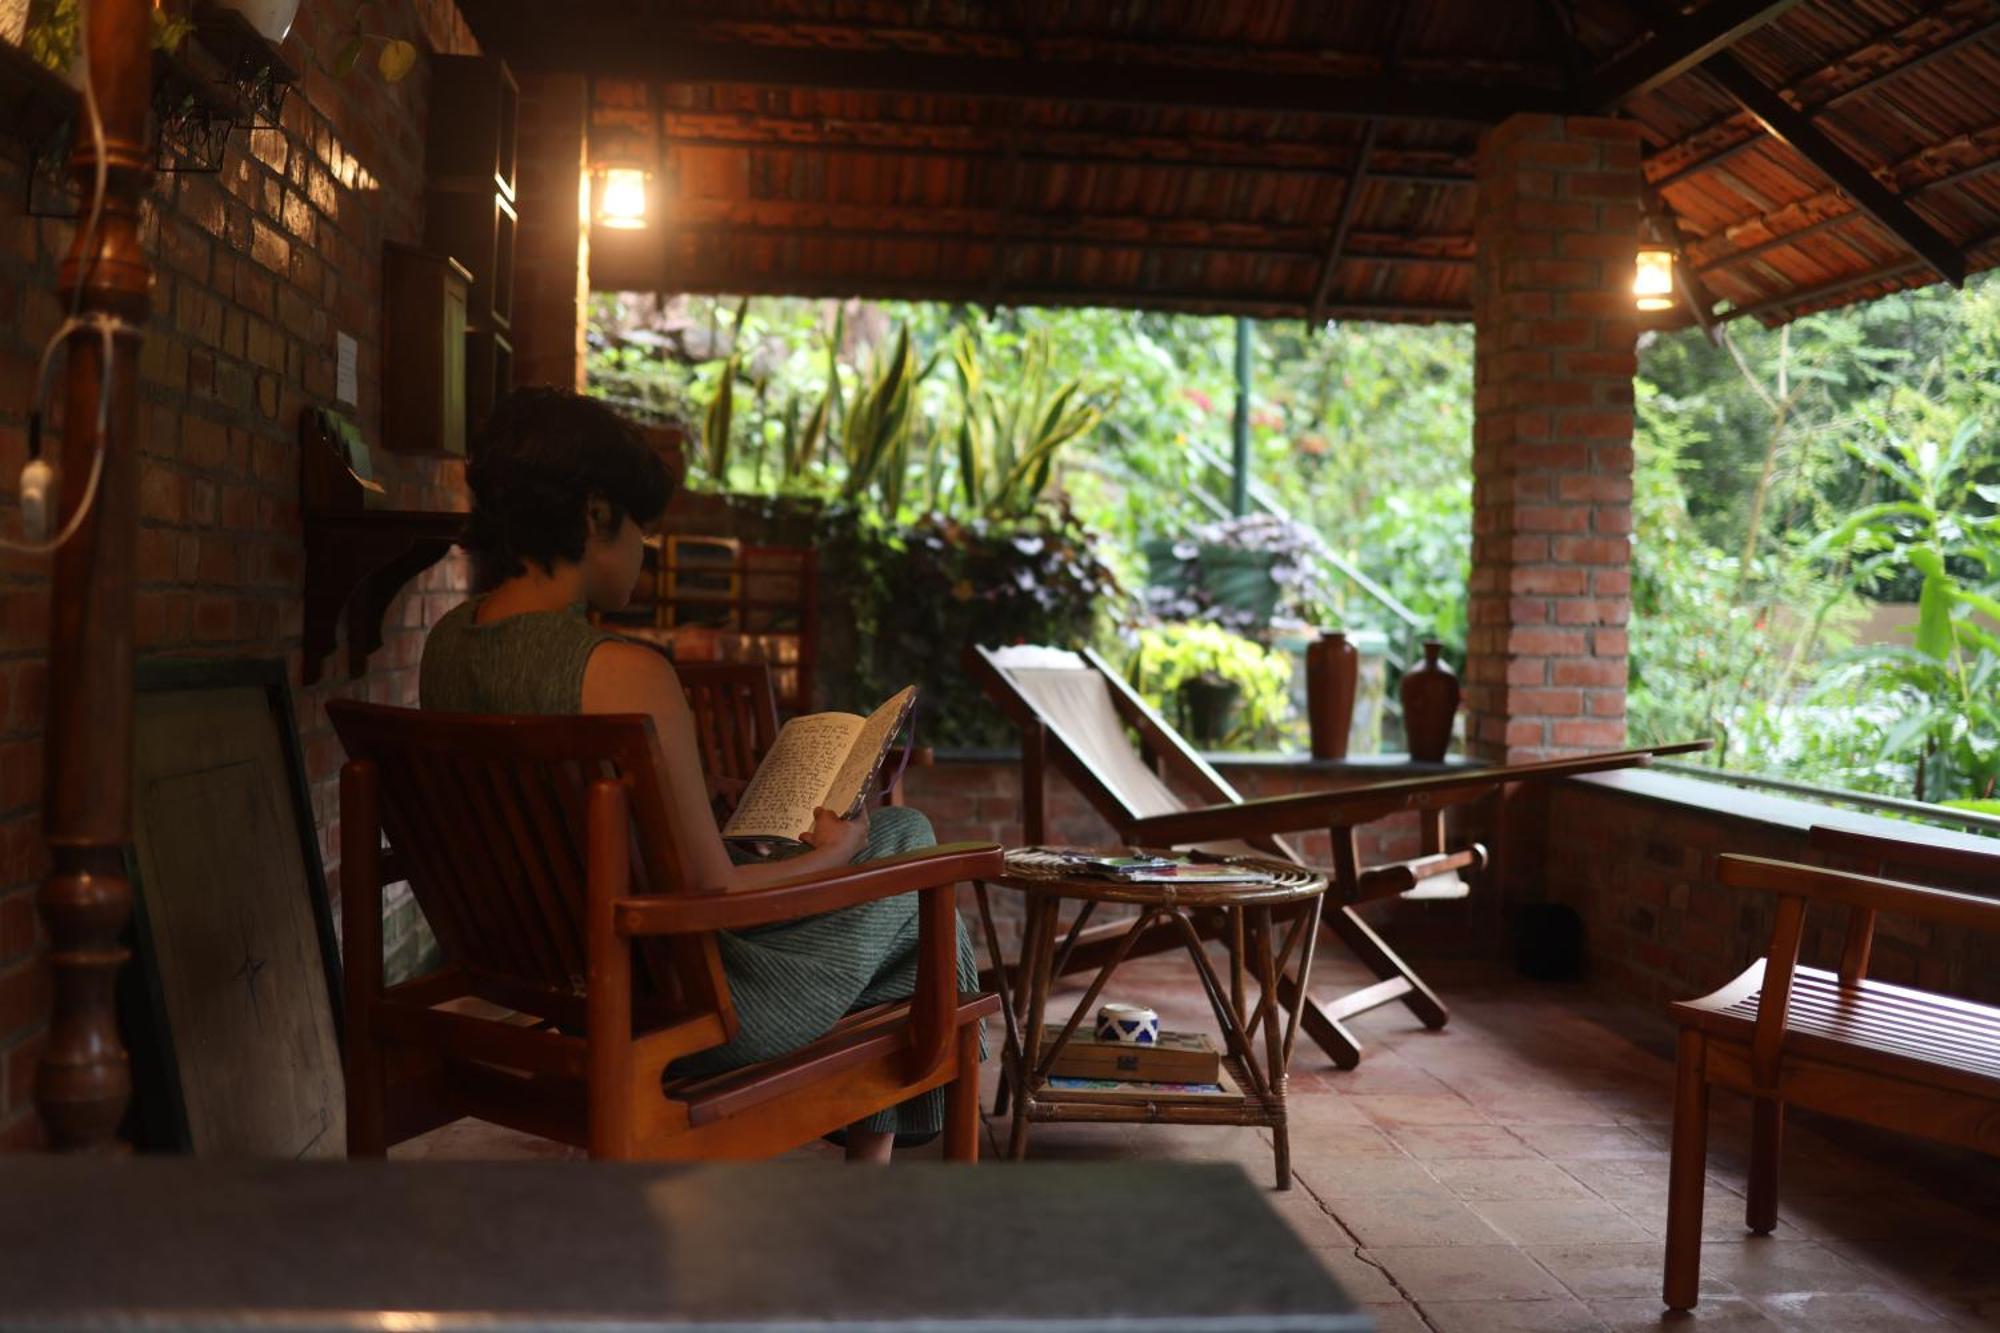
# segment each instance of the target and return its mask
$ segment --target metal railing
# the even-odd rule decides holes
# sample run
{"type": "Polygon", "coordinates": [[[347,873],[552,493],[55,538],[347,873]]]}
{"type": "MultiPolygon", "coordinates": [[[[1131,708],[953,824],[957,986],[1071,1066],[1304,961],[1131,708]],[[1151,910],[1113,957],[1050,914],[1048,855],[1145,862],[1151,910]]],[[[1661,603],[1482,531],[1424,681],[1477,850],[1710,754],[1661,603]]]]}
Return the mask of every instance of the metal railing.
{"type": "Polygon", "coordinates": [[[1863,810],[1894,814],[2000,838],[2000,816],[1905,799],[1858,792],[1770,776],[1739,772],[1683,762],[1660,760],[1648,766],[1654,770],[1810,799],[1823,804],[1845,805],[1863,810]]]}

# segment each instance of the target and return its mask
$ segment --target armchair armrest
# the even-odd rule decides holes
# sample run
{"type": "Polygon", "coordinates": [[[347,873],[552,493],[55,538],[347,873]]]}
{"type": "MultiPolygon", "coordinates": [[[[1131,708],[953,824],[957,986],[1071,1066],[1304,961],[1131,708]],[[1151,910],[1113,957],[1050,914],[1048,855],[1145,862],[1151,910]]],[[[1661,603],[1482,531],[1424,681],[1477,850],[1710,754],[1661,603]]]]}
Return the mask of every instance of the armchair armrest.
{"type": "Polygon", "coordinates": [[[1322,828],[1359,826],[1405,809],[1434,809],[1475,799],[1492,789],[1511,782],[1576,775],[1644,764],[1656,756],[1709,749],[1709,741],[1699,741],[1388,781],[1321,792],[1261,798],[1215,805],[1132,821],[1122,835],[1140,845],[1171,845],[1282,834],[1322,828]]]}
{"type": "Polygon", "coordinates": [[[620,898],[613,908],[618,934],[627,937],[685,934],[720,929],[735,929],[800,918],[918,890],[941,888],[974,879],[998,876],[1004,868],[1003,854],[997,844],[960,843],[931,848],[783,882],[748,892],[620,898]]]}

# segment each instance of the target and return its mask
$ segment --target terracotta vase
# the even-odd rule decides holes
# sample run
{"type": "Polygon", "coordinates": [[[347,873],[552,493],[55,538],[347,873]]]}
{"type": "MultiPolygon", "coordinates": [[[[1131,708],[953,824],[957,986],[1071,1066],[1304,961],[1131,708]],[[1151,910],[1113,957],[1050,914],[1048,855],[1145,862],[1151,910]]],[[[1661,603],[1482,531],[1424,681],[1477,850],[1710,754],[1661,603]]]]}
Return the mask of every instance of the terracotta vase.
{"type": "Polygon", "coordinates": [[[1356,701],[1359,661],[1358,651],[1342,632],[1329,632],[1307,647],[1306,658],[1308,715],[1312,754],[1315,759],[1341,759],[1347,755],[1356,701]]]}
{"type": "Polygon", "coordinates": [[[1455,674],[1440,658],[1442,644],[1429,639],[1423,644],[1424,660],[1404,673],[1400,687],[1408,752],[1414,761],[1435,762],[1443,759],[1450,744],[1454,720],[1460,699],[1460,686],[1455,674]]]}

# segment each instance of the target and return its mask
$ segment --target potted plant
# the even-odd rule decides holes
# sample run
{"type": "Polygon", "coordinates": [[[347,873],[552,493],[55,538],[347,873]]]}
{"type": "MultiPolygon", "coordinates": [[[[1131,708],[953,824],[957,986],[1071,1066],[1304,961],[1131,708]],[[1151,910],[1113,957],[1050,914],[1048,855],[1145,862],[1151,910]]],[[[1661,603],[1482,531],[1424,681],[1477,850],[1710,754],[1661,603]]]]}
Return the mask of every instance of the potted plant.
{"type": "Polygon", "coordinates": [[[1290,658],[1213,622],[1159,624],[1142,629],[1127,674],[1135,690],[1157,708],[1177,714],[1191,741],[1207,748],[1281,748],[1299,742],[1304,728],[1289,696],[1293,670],[1290,658]]]}

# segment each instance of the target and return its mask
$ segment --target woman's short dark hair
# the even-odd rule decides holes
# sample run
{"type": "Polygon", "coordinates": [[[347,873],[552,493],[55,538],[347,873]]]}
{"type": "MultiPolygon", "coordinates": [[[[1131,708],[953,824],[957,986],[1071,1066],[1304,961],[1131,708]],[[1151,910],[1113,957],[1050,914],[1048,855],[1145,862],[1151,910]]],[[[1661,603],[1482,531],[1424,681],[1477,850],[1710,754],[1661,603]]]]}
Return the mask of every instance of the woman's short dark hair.
{"type": "Polygon", "coordinates": [[[464,543],[479,555],[489,578],[508,578],[525,572],[529,563],[551,570],[558,561],[580,561],[585,550],[590,502],[600,501],[610,508],[612,528],[625,516],[644,526],[659,518],[672,494],[672,481],[665,464],[632,424],[595,399],[551,387],[525,387],[514,390],[498,404],[475,442],[467,477],[474,501],[464,543]]]}

